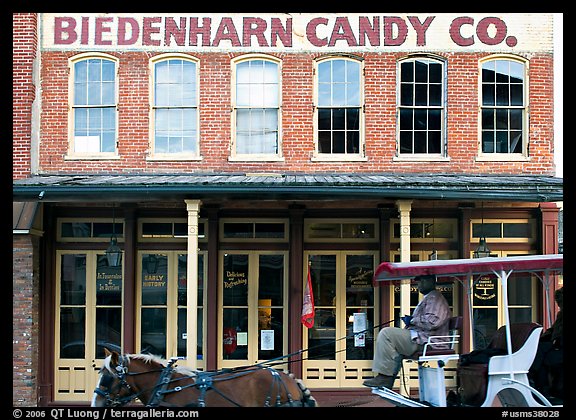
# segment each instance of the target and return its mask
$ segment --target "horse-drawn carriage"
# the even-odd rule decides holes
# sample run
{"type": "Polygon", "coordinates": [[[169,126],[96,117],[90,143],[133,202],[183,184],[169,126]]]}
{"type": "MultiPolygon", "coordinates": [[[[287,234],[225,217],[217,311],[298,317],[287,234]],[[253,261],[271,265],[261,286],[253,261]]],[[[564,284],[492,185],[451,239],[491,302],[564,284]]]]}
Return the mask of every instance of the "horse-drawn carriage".
{"type": "Polygon", "coordinates": [[[549,300],[551,277],[563,272],[563,254],[532,255],[496,258],[492,257],[473,259],[439,260],[403,263],[382,263],[377,269],[374,276],[374,285],[384,282],[407,280],[419,275],[432,274],[441,279],[454,279],[462,283],[468,300],[470,324],[473,328],[471,285],[483,276],[489,275],[497,279],[501,290],[504,308],[504,325],[497,330],[484,352],[485,360],[474,363],[462,363],[467,359],[471,359],[474,352],[464,355],[458,354],[455,350],[461,336],[462,317],[454,317],[449,336],[431,337],[432,342],[444,341],[451,345],[449,350],[428,350],[429,346],[425,345],[424,351],[413,358],[418,364],[418,399],[411,398],[385,388],[373,388],[372,392],[398,406],[423,407],[470,406],[547,407],[563,405],[553,403],[530,383],[528,373],[536,355],[540,336],[543,330],[542,325],[533,322],[511,323],[508,300],[509,277],[515,273],[529,273],[539,278],[543,284],[548,321],[551,325],[551,304],[549,300]],[[458,388],[447,393],[444,369],[449,360],[458,360],[457,376],[458,388]]]}
{"type": "MultiPolygon", "coordinates": [[[[452,317],[449,336],[431,338],[437,344],[440,339],[449,344],[450,350],[436,350],[425,344],[423,351],[414,357],[418,365],[418,398],[411,398],[385,388],[373,388],[372,392],[397,406],[418,407],[445,407],[450,405],[487,407],[497,405],[512,407],[553,407],[562,405],[554,404],[530,384],[528,371],[535,357],[543,327],[536,323],[511,323],[508,302],[508,280],[513,273],[529,273],[539,278],[543,285],[549,325],[551,320],[551,305],[549,301],[551,277],[563,272],[563,255],[556,254],[493,258],[440,260],[405,263],[381,263],[374,275],[374,286],[391,281],[409,280],[419,275],[433,274],[440,278],[455,279],[463,284],[468,301],[470,322],[472,326],[472,285],[480,276],[494,275],[501,287],[504,309],[504,325],[497,330],[488,347],[488,353],[493,353],[485,363],[472,364],[468,367],[461,363],[466,356],[456,352],[461,335],[463,316],[452,317]],[[447,392],[444,367],[451,360],[459,360],[457,391],[447,392]]],[[[182,407],[187,406],[227,406],[316,407],[316,402],[302,381],[265,363],[249,366],[210,372],[199,372],[176,366],[176,358],[168,361],[149,355],[125,355],[108,351],[92,401],[92,406],[122,406],[138,399],[146,406],[182,407]]]]}

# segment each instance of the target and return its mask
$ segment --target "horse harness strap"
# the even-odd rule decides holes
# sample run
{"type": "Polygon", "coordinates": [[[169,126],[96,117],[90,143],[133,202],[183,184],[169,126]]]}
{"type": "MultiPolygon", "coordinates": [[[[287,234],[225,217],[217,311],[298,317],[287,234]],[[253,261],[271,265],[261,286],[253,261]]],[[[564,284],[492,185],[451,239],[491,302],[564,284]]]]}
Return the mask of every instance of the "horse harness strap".
{"type": "MultiPolygon", "coordinates": [[[[208,372],[197,371],[194,383],[182,386],[178,386],[168,389],[169,384],[180,379],[186,379],[186,377],[174,379],[171,378],[174,371],[173,365],[174,361],[172,359],[162,371],[156,384],[151,398],[147,405],[149,407],[157,407],[161,405],[166,405],[163,400],[165,395],[175,392],[179,392],[186,388],[195,387],[199,390],[200,394],[194,406],[205,407],[206,403],[205,399],[207,391],[212,390],[236,406],[240,407],[241,405],[229,398],[214,386],[214,382],[221,380],[227,380],[250,373],[251,372],[242,372],[230,378],[220,379],[214,379],[214,373],[208,372]]],[[[274,368],[266,367],[265,369],[269,371],[273,379],[271,383],[269,392],[265,400],[265,407],[276,406],[274,407],[292,406],[294,401],[279,373],[274,368]],[[288,398],[288,402],[282,403],[281,399],[281,392],[284,388],[288,398]],[[276,389],[276,396],[274,404],[271,405],[274,389],[276,389]]]]}
{"type": "Polygon", "coordinates": [[[265,403],[265,407],[270,407],[270,402],[272,398],[273,389],[276,388],[277,390],[275,406],[278,407],[282,406],[286,404],[289,406],[293,404],[293,399],[284,382],[277,371],[273,368],[267,367],[266,369],[270,371],[273,379],[270,386],[270,390],[266,398],[265,403]],[[281,390],[283,389],[286,391],[288,402],[282,404],[281,397],[281,390]]]}

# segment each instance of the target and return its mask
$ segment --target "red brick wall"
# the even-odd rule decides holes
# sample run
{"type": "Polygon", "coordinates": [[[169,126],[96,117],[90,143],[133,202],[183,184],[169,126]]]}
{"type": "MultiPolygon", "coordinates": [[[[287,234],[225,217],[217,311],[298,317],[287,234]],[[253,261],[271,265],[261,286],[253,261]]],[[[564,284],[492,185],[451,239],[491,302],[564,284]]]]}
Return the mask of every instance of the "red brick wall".
{"type": "Polygon", "coordinates": [[[32,79],[34,61],[37,55],[37,44],[38,40],[37,27],[37,15],[32,13],[19,13],[13,15],[13,120],[13,179],[29,177],[30,171],[32,120],[32,106],[35,96],[35,86],[32,79]]]}
{"type": "Polygon", "coordinates": [[[200,61],[200,143],[201,161],[146,162],[149,138],[149,58],[154,54],[143,52],[112,53],[119,58],[119,160],[64,161],[68,144],[68,60],[75,52],[44,52],[42,58],[42,96],[41,143],[40,167],[42,172],[96,172],[111,171],[134,172],[230,171],[377,172],[430,172],[532,174],[554,174],[553,148],[553,56],[548,54],[533,54],[530,58],[530,160],[526,162],[476,162],[478,135],[478,82],[479,61],[486,53],[446,54],[448,70],[448,154],[451,160],[444,162],[395,162],[396,64],[402,53],[361,53],[365,60],[366,148],[368,161],[356,163],[344,162],[310,162],[314,150],[313,133],[313,60],[318,53],[276,54],[282,61],[282,83],[283,109],[282,130],[284,162],[229,162],[231,131],[231,53],[204,53],[195,55],[200,61]]]}
{"type": "Polygon", "coordinates": [[[13,406],[36,406],[37,402],[38,382],[39,317],[39,287],[38,264],[38,240],[31,235],[13,235],[13,388],[13,406]]]}

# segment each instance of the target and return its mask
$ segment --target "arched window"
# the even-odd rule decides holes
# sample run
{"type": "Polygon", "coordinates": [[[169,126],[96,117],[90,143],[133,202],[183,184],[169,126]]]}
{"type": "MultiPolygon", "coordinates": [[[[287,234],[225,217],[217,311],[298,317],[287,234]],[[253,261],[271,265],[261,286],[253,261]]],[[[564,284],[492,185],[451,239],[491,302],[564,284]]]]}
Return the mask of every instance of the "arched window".
{"type": "Polygon", "coordinates": [[[153,140],[152,156],[156,158],[180,158],[184,157],[197,158],[199,153],[198,100],[197,63],[186,57],[157,57],[153,62],[152,117],[154,135],[153,140]]]}
{"type": "Polygon", "coordinates": [[[526,67],[524,63],[515,59],[507,58],[497,58],[484,61],[481,65],[481,154],[525,154],[527,149],[526,120],[526,67]]]}
{"type": "Polygon", "coordinates": [[[232,150],[232,158],[242,159],[281,158],[280,113],[280,64],[267,58],[255,57],[238,61],[234,64],[235,72],[235,85],[233,90],[234,132],[234,146],[232,150]]]}
{"type": "Polygon", "coordinates": [[[342,159],[364,157],[363,122],[362,62],[354,59],[337,57],[322,60],[317,63],[316,95],[317,101],[316,113],[317,139],[315,156],[319,159],[326,159],[335,158],[342,159]]]}
{"type": "Polygon", "coordinates": [[[113,57],[103,56],[84,56],[71,60],[72,94],[72,112],[71,117],[72,137],[70,145],[70,154],[78,156],[102,156],[102,154],[116,155],[117,125],[117,103],[116,62],[113,57]]]}
{"type": "Polygon", "coordinates": [[[444,124],[446,103],[445,96],[445,67],[443,62],[429,57],[417,57],[404,60],[399,64],[399,72],[398,121],[399,132],[398,141],[398,152],[399,156],[418,155],[444,155],[444,124]]]}

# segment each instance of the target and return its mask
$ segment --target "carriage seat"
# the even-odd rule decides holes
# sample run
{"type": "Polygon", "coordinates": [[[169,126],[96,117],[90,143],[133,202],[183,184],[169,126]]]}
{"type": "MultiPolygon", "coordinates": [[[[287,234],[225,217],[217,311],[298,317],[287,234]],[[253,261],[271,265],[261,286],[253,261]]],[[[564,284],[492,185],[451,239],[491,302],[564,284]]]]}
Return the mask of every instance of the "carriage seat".
{"type": "MultiPolygon", "coordinates": [[[[479,363],[470,360],[474,359],[463,354],[457,368],[460,396],[463,403],[470,406],[490,405],[493,399],[503,385],[501,379],[514,373],[516,379],[528,385],[527,373],[535,357],[539,338],[543,327],[537,323],[531,322],[529,323],[510,324],[512,355],[508,357],[505,326],[500,327],[493,336],[485,351],[481,350],[470,353],[471,355],[483,352],[488,355],[487,360],[479,363]]],[[[480,357],[475,357],[480,361],[480,357]]]]}
{"type": "Polygon", "coordinates": [[[457,358],[456,346],[459,342],[460,332],[462,328],[463,320],[463,316],[454,316],[449,319],[449,334],[445,336],[430,336],[424,345],[423,349],[412,354],[408,359],[417,361],[436,360],[443,358],[446,356],[453,356],[447,358],[452,359],[457,358]],[[435,345],[440,344],[448,344],[448,348],[435,348],[435,345]]]}

